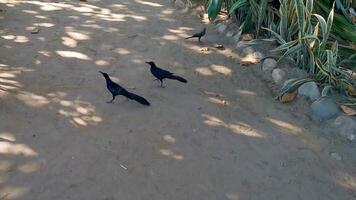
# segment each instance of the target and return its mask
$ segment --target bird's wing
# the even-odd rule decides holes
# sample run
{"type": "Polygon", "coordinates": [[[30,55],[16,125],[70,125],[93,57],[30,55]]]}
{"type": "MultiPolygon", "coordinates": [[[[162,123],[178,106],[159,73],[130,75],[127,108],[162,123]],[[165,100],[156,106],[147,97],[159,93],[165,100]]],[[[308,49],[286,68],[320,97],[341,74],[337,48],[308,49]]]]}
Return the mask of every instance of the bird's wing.
{"type": "Polygon", "coordinates": [[[194,37],[198,37],[202,34],[200,33],[195,33],[191,36],[194,37]]]}
{"type": "Polygon", "coordinates": [[[110,89],[109,90],[113,92],[118,94],[123,90],[125,89],[123,88],[118,84],[114,82],[111,82],[109,86],[110,89]]]}
{"type": "Polygon", "coordinates": [[[195,37],[198,37],[203,35],[204,33],[204,31],[200,31],[200,32],[194,34],[195,37]]]}
{"type": "Polygon", "coordinates": [[[166,70],[159,68],[160,69],[162,74],[165,75],[171,75],[174,74],[166,70]]]}

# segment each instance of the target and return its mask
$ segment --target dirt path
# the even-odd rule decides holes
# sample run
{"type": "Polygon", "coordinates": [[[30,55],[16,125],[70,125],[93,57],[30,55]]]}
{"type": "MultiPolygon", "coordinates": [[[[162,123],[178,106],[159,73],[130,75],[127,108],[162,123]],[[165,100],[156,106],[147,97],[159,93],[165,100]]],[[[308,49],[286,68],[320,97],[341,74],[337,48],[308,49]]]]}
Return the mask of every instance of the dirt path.
{"type": "Polygon", "coordinates": [[[67,200],[91,199],[100,200],[199,200],[279,200],[293,199],[318,200],[347,200],[356,199],[356,177],[355,162],[350,159],[336,161],[328,155],[338,141],[328,139],[319,128],[310,123],[308,117],[298,105],[282,105],[274,101],[267,86],[254,75],[250,68],[239,66],[236,61],[239,55],[233,54],[232,47],[222,51],[212,49],[207,53],[201,53],[200,48],[210,46],[215,42],[224,43],[212,28],[208,26],[208,36],[202,44],[182,39],[195,30],[203,26],[195,17],[175,11],[166,0],[89,0],[85,3],[76,0],[66,1],[34,1],[0,0],[1,7],[0,97],[0,199],[67,200]],[[124,86],[137,88],[133,92],[143,95],[152,103],[152,107],[145,107],[120,97],[115,104],[104,103],[111,98],[105,88],[105,83],[98,70],[106,71],[124,86]],[[167,88],[157,87],[146,64],[146,60],[154,60],[160,65],[187,78],[188,84],[171,81],[166,82],[167,88]],[[41,28],[37,34],[30,34],[34,28],[41,28]]]}

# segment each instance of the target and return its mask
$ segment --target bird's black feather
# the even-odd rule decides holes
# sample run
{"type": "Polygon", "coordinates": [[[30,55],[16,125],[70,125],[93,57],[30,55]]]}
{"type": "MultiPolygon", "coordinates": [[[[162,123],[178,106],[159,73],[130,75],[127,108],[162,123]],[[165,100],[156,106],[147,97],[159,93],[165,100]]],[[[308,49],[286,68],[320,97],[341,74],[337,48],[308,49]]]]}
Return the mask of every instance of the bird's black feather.
{"type": "Polygon", "coordinates": [[[140,96],[127,91],[127,90],[111,80],[108,74],[100,71],[106,80],[107,88],[110,92],[112,95],[112,100],[108,102],[112,103],[117,95],[121,95],[133,100],[134,100],[144,105],[149,106],[150,104],[146,99],[140,96]]]}
{"type": "Polygon", "coordinates": [[[203,29],[203,30],[197,33],[195,33],[191,36],[184,39],[188,39],[193,38],[198,38],[199,42],[200,41],[202,37],[206,34],[206,28],[203,29]]]}
{"type": "Polygon", "coordinates": [[[177,80],[184,83],[187,83],[187,80],[182,77],[175,75],[172,73],[166,70],[160,68],[156,66],[157,65],[153,62],[152,61],[148,62],[145,62],[150,65],[150,70],[153,76],[157,78],[161,83],[162,88],[163,86],[163,81],[164,79],[168,79],[177,80]]]}

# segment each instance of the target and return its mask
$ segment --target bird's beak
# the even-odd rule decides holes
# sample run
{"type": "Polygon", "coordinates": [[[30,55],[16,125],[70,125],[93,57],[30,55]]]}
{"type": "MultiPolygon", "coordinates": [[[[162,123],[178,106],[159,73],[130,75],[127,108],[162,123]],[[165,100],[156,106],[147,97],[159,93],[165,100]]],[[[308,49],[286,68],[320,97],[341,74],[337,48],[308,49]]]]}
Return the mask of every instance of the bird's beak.
{"type": "Polygon", "coordinates": [[[144,62],[148,64],[150,63],[148,62],[144,62]]]}
{"type": "Polygon", "coordinates": [[[104,74],[104,72],[100,71],[98,71],[102,74],[104,74]]]}

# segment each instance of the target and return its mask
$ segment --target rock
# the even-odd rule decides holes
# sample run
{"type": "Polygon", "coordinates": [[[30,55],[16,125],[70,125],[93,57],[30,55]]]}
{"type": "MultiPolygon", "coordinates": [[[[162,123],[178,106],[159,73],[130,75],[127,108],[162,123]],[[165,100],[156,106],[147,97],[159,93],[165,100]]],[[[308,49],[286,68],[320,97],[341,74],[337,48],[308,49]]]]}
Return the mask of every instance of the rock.
{"type": "Polygon", "coordinates": [[[274,82],[276,83],[280,83],[285,77],[285,72],[281,69],[277,68],[273,70],[272,73],[272,77],[274,82]]]}
{"type": "Polygon", "coordinates": [[[347,139],[351,142],[356,141],[356,135],[354,134],[349,134],[351,135],[347,136],[347,139]]]}
{"type": "Polygon", "coordinates": [[[298,88],[298,94],[301,95],[308,97],[311,101],[315,101],[316,100],[320,97],[320,93],[319,89],[317,85],[314,81],[310,82],[305,83],[298,88]]]}
{"type": "Polygon", "coordinates": [[[338,153],[333,152],[329,154],[331,155],[330,156],[336,160],[340,161],[342,158],[338,153]]]}
{"type": "Polygon", "coordinates": [[[331,99],[329,98],[320,98],[312,103],[311,106],[312,112],[318,117],[324,120],[326,119],[330,119],[335,116],[339,113],[339,109],[335,102],[331,99]]]}
{"type": "Polygon", "coordinates": [[[233,35],[233,39],[237,44],[240,40],[241,34],[241,31],[239,31],[234,37],[233,35]]]}
{"type": "Polygon", "coordinates": [[[237,50],[247,47],[248,45],[246,41],[239,41],[238,43],[237,41],[236,48],[237,50]]]}
{"type": "Polygon", "coordinates": [[[333,124],[336,129],[338,130],[337,132],[341,135],[347,138],[348,140],[353,141],[356,139],[356,121],[353,117],[349,116],[341,115],[335,119],[333,124]]]}
{"type": "Polygon", "coordinates": [[[271,58],[266,58],[268,59],[265,59],[262,65],[262,70],[265,71],[271,72],[276,66],[277,65],[277,61],[271,58]]]}
{"type": "Polygon", "coordinates": [[[222,33],[227,29],[227,25],[226,25],[222,23],[219,24],[217,29],[219,33],[222,33]]]}
{"type": "Polygon", "coordinates": [[[179,8],[181,8],[181,9],[186,7],[185,4],[186,3],[181,0],[175,0],[174,3],[175,6],[179,8]]]}
{"type": "Polygon", "coordinates": [[[230,37],[229,38],[234,36],[235,32],[233,31],[229,31],[226,33],[226,37],[230,37]]]}
{"type": "MultiPolygon", "coordinates": [[[[253,47],[249,46],[245,45],[247,46],[240,46],[242,48],[238,48],[237,51],[240,52],[241,57],[240,64],[242,65],[246,65],[259,63],[263,56],[264,55],[260,52],[256,51],[253,47]]],[[[238,46],[242,43],[241,41],[240,43],[239,41],[238,46]]]]}
{"type": "Polygon", "coordinates": [[[254,50],[251,46],[247,46],[249,47],[246,47],[242,50],[241,55],[243,57],[247,57],[245,56],[251,55],[255,53],[255,48],[254,50]]]}
{"type": "Polygon", "coordinates": [[[260,51],[256,51],[255,53],[254,51],[254,56],[258,61],[258,62],[262,61],[260,60],[263,59],[264,56],[260,51]]]}
{"type": "Polygon", "coordinates": [[[31,33],[32,34],[38,34],[39,33],[41,29],[40,28],[36,28],[32,30],[31,33]]]}
{"type": "Polygon", "coordinates": [[[254,36],[251,34],[242,34],[240,39],[243,41],[249,41],[254,39],[254,36]]]}
{"type": "Polygon", "coordinates": [[[181,13],[185,13],[184,14],[189,12],[190,10],[190,8],[186,6],[186,7],[181,10],[181,13]]]}

